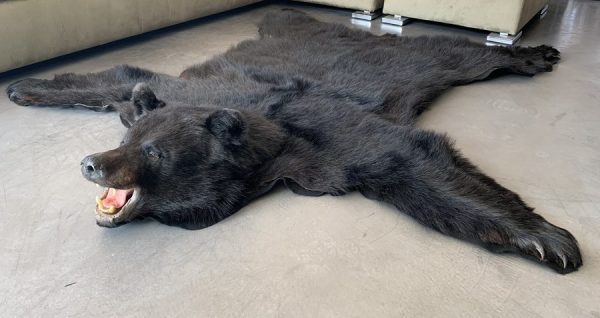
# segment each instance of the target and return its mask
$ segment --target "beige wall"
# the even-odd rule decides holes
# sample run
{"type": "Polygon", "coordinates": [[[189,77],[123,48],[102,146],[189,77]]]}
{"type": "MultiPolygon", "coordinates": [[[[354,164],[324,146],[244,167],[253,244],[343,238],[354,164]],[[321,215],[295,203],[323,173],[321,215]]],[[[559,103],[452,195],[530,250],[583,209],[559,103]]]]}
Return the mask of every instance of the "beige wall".
{"type": "Polygon", "coordinates": [[[433,0],[385,0],[384,7],[384,13],[401,15],[414,18],[447,23],[491,31],[515,34],[548,2],[546,0],[433,0]]]}
{"type": "Polygon", "coordinates": [[[307,2],[327,5],[340,7],[345,8],[353,9],[362,10],[374,11],[382,8],[384,0],[299,0],[302,2],[307,2]]]}
{"type": "Polygon", "coordinates": [[[202,0],[58,0],[22,0],[18,1],[0,1],[0,43],[2,43],[2,52],[0,56],[0,72],[8,70],[119,39],[204,16],[260,1],[258,0],[222,0],[216,1],[202,0]]]}

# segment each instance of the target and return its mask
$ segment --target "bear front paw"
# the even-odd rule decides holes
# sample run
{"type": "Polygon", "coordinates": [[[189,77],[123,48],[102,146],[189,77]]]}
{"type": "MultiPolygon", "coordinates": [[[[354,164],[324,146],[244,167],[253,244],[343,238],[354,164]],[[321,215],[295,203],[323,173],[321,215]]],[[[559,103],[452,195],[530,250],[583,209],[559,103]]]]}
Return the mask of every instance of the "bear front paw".
{"type": "Polygon", "coordinates": [[[515,48],[515,56],[523,63],[518,68],[523,73],[527,75],[534,75],[541,72],[549,72],[553,70],[553,65],[557,63],[560,59],[560,52],[556,49],[552,47],[544,45],[524,48],[520,47],[515,48]]]}

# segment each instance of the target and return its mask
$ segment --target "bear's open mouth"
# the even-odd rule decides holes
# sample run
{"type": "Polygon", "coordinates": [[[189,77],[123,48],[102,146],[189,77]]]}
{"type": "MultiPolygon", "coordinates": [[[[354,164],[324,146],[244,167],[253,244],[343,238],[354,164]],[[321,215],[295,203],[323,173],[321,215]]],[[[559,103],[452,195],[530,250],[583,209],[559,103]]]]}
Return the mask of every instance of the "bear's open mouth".
{"type": "Polygon", "coordinates": [[[96,197],[96,211],[103,214],[108,215],[114,215],[120,212],[132,201],[135,194],[135,189],[124,189],[106,188],[103,193],[100,197],[96,197]]]}

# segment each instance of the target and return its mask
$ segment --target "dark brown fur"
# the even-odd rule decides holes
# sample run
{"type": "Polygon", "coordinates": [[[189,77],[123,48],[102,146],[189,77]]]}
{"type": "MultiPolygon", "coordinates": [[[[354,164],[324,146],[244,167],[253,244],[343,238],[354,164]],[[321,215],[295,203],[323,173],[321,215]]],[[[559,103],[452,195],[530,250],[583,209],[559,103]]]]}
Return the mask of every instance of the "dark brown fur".
{"type": "Polygon", "coordinates": [[[514,251],[547,264],[562,273],[573,271],[583,264],[575,238],[567,231],[549,223],[525,204],[518,195],[500,185],[462,157],[446,136],[415,128],[413,123],[438,95],[450,87],[486,79],[492,74],[513,73],[528,75],[549,71],[559,59],[559,52],[551,47],[487,47],[461,39],[438,37],[405,38],[390,35],[378,36],[337,25],[319,22],[300,12],[285,10],[268,15],[259,25],[260,39],[246,41],[205,63],[188,68],[177,78],[128,66],[119,66],[103,72],[83,75],[67,74],[57,76],[52,80],[26,79],[12,84],[7,91],[10,99],[21,105],[84,107],[103,111],[116,109],[129,129],[120,148],[86,157],[81,170],[87,179],[108,186],[138,189],[139,197],[127,212],[113,218],[99,218],[99,225],[116,226],[136,218],[151,217],[167,224],[193,229],[209,226],[234,213],[252,199],[267,192],[276,182],[283,182],[294,192],[305,195],[340,195],[357,190],[369,198],[389,202],[424,224],[448,235],[482,244],[494,251],[514,251]]]}

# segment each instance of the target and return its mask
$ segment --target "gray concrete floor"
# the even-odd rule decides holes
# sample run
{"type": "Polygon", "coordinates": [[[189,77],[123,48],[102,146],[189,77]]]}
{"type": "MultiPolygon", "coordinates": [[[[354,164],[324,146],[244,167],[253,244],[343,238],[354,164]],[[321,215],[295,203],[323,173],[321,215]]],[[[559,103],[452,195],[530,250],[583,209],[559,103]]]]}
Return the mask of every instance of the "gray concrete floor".
{"type": "MultiPolygon", "coordinates": [[[[112,230],[95,226],[93,201],[99,190],[80,176],[79,161],[85,155],[116,146],[124,130],[115,115],[81,111],[18,107],[1,95],[0,101],[0,317],[68,316],[331,317],[467,316],[528,317],[600,317],[600,36],[600,1],[554,1],[546,18],[528,25],[521,45],[550,44],[562,50],[563,59],[554,72],[530,78],[511,76],[453,89],[436,101],[435,107],[423,116],[420,126],[451,135],[465,155],[507,187],[519,193],[548,220],[568,229],[579,239],[585,265],[577,272],[564,277],[536,264],[512,255],[494,255],[480,248],[441,235],[423,227],[391,207],[354,194],[343,197],[301,197],[281,189],[257,201],[225,221],[202,231],[187,231],[144,220],[112,230]]],[[[256,37],[256,23],[267,9],[282,6],[270,4],[221,15],[0,76],[2,92],[8,83],[23,76],[49,77],[56,73],[98,71],[123,62],[172,74],[223,51],[241,40],[256,37]]],[[[418,21],[402,28],[402,35],[431,34],[461,34],[482,41],[487,33],[418,21]]],[[[322,19],[352,25],[348,10],[294,4],[322,19]]],[[[400,31],[376,23],[353,25],[376,33],[400,31]]]]}

